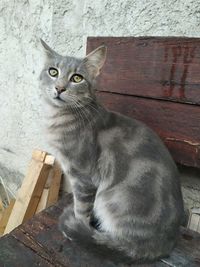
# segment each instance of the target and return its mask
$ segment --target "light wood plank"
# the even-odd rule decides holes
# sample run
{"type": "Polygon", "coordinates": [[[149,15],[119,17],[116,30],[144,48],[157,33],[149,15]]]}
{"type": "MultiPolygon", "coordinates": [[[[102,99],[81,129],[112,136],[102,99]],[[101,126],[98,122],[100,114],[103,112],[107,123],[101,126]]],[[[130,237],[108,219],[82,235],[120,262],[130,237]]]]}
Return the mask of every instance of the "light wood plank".
{"type": "Polygon", "coordinates": [[[15,201],[15,199],[11,199],[9,206],[5,209],[2,215],[2,218],[0,220],[0,235],[3,235],[7,224],[13,208],[15,201]]]}
{"type": "Polygon", "coordinates": [[[53,166],[55,162],[55,157],[49,154],[47,155],[46,155],[45,159],[45,163],[49,165],[53,166]]]}
{"type": "Polygon", "coordinates": [[[4,208],[3,203],[1,197],[0,195],[0,222],[3,215],[4,208]]]}
{"type": "Polygon", "coordinates": [[[44,189],[37,208],[36,213],[40,212],[44,209],[54,204],[58,201],[60,185],[61,183],[62,172],[60,167],[58,163],[54,161],[56,160],[55,159],[48,157],[47,160],[45,158],[45,162],[47,161],[48,163],[55,162],[52,169],[50,171],[49,176],[45,185],[45,187],[44,189]]]}
{"type": "Polygon", "coordinates": [[[38,161],[44,162],[45,159],[47,155],[47,152],[39,150],[34,150],[32,153],[32,158],[38,161]]]}
{"type": "Polygon", "coordinates": [[[40,212],[46,208],[47,207],[47,203],[49,192],[49,188],[44,188],[43,193],[42,191],[42,195],[40,199],[39,203],[37,207],[36,214],[40,212]]]}
{"type": "Polygon", "coordinates": [[[51,185],[49,189],[49,193],[47,203],[47,207],[48,207],[54,204],[58,201],[59,192],[60,188],[62,175],[62,171],[60,166],[57,161],[56,161],[53,168],[52,173],[53,171],[52,176],[51,185]]]}
{"type": "Polygon", "coordinates": [[[40,160],[44,160],[43,153],[35,153],[34,151],[32,159],[29,166],[27,174],[24,179],[21,187],[18,192],[14,206],[4,233],[8,233],[11,231],[23,222],[32,217],[35,213],[41,196],[50,170],[51,166],[40,160]]]}

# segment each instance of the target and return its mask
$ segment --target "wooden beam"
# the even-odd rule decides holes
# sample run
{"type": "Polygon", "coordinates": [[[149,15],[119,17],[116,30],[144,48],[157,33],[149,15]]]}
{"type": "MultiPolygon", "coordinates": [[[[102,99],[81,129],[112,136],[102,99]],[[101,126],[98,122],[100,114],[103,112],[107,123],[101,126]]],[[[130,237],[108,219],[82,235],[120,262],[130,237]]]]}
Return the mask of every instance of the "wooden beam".
{"type": "Polygon", "coordinates": [[[24,179],[21,187],[18,192],[14,206],[4,233],[8,233],[16,227],[33,216],[35,213],[41,196],[47,179],[50,171],[51,165],[44,162],[47,154],[43,152],[34,151],[27,173],[24,179]]]}
{"type": "Polygon", "coordinates": [[[38,150],[34,150],[32,153],[32,158],[38,161],[44,162],[46,157],[48,156],[46,152],[44,151],[38,150]]]}
{"type": "Polygon", "coordinates": [[[3,214],[4,208],[3,203],[1,197],[0,195],[0,222],[3,214]]]}
{"type": "Polygon", "coordinates": [[[200,107],[193,105],[183,105],[183,104],[166,101],[161,101],[153,99],[148,99],[130,96],[115,94],[107,92],[99,92],[98,95],[100,102],[104,103],[105,107],[136,119],[143,122],[155,131],[159,135],[166,145],[171,153],[175,161],[188,166],[191,166],[200,168],[200,127],[196,127],[200,124],[200,107]]]}
{"type": "Polygon", "coordinates": [[[49,157],[46,157],[45,162],[47,162],[53,164],[54,162],[54,164],[51,170],[50,171],[49,176],[48,178],[39,203],[37,208],[36,213],[40,212],[44,209],[54,204],[58,201],[60,186],[61,181],[62,173],[60,166],[57,162],[55,162],[55,158],[49,155],[49,157]]]}
{"type": "Polygon", "coordinates": [[[45,209],[47,207],[47,203],[49,192],[49,188],[44,188],[39,202],[35,213],[37,214],[38,213],[45,209]]]}
{"type": "Polygon", "coordinates": [[[0,235],[3,235],[5,231],[6,226],[8,222],[10,216],[15,202],[15,199],[11,199],[9,206],[5,209],[2,215],[2,218],[0,220],[0,235]]]}
{"type": "Polygon", "coordinates": [[[56,203],[58,200],[59,193],[61,181],[62,175],[62,171],[60,166],[57,161],[56,161],[53,168],[52,172],[52,179],[51,184],[49,189],[49,193],[47,202],[47,206],[45,207],[48,207],[56,203]]]}

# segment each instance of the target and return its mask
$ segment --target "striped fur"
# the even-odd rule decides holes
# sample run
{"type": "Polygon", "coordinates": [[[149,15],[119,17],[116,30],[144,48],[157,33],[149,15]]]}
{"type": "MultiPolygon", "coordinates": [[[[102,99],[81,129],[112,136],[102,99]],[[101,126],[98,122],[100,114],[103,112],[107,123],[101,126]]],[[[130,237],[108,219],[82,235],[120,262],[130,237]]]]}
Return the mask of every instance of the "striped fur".
{"type": "Polygon", "coordinates": [[[60,229],[67,236],[78,242],[84,247],[101,256],[106,257],[115,262],[123,261],[148,262],[168,255],[175,245],[183,213],[183,205],[177,168],[165,146],[154,132],[140,122],[107,110],[98,103],[95,96],[95,79],[104,63],[106,51],[104,47],[100,47],[83,59],[60,56],[43,42],[46,54],[46,63],[40,77],[40,82],[47,109],[46,116],[47,138],[54,154],[60,162],[64,171],[69,178],[72,188],[74,203],[72,208],[67,207],[60,219],[60,229]],[[59,74],[57,78],[49,77],[48,70],[49,66],[58,68],[59,74]],[[80,83],[74,84],[69,78],[75,73],[79,74],[84,78],[80,83]],[[66,89],[59,95],[59,99],[55,98],[56,92],[55,88],[59,85],[66,89]]]}

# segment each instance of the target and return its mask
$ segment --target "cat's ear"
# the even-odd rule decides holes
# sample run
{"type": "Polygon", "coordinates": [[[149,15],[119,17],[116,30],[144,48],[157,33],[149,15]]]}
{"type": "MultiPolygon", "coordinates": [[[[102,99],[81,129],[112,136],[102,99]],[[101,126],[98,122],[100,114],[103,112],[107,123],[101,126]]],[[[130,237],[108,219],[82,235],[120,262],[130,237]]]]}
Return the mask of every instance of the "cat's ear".
{"type": "Polygon", "coordinates": [[[107,50],[106,46],[102,45],[94,50],[90,53],[84,58],[83,62],[91,76],[95,77],[99,75],[100,71],[104,64],[105,63],[107,50]]]}
{"type": "Polygon", "coordinates": [[[50,58],[58,54],[51,48],[40,38],[40,41],[43,47],[45,54],[47,57],[48,58],[50,58]]]}

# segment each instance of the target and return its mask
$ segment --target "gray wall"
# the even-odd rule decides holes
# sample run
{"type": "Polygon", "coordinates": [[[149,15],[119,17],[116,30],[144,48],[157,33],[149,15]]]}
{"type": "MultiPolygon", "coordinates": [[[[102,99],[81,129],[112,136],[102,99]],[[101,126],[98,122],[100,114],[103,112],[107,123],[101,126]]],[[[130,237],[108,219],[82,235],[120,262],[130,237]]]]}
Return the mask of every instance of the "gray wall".
{"type": "Polygon", "coordinates": [[[200,37],[200,0],[194,0],[109,0],[75,0],[7,0],[0,0],[0,102],[0,173],[11,190],[15,192],[25,171],[33,149],[37,148],[48,150],[42,130],[43,121],[41,101],[41,96],[38,86],[38,77],[43,63],[38,37],[42,37],[60,53],[81,56],[85,55],[86,36],[195,36],[200,37]]]}

